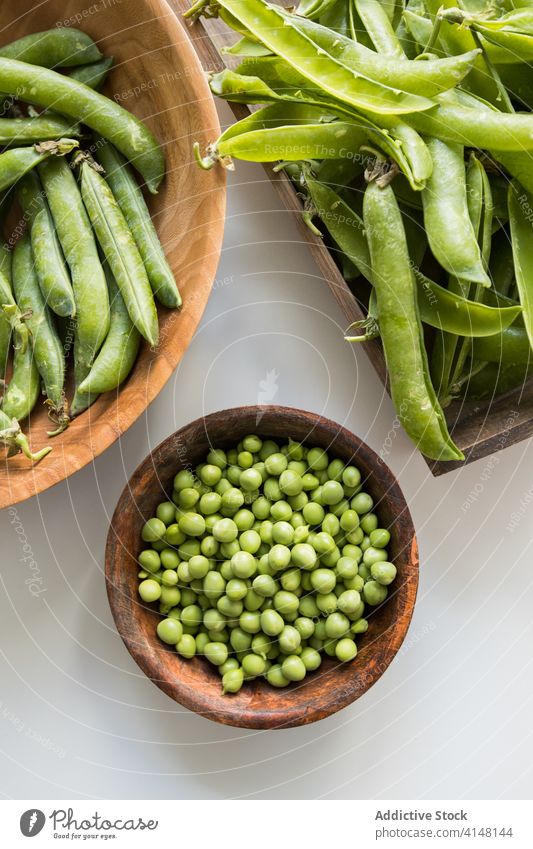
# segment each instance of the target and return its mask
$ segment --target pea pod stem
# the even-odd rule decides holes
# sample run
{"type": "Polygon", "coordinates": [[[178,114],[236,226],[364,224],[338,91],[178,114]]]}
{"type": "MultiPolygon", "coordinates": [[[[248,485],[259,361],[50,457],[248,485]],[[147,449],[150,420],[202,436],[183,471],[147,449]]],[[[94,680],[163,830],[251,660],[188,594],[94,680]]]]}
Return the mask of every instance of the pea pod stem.
{"type": "Polygon", "coordinates": [[[22,432],[17,420],[8,416],[0,409],[0,442],[4,444],[8,449],[8,456],[13,456],[18,453],[22,453],[30,460],[34,463],[37,463],[50,453],[51,447],[44,448],[37,452],[32,452],[29,445],[27,438],[22,432]]]}

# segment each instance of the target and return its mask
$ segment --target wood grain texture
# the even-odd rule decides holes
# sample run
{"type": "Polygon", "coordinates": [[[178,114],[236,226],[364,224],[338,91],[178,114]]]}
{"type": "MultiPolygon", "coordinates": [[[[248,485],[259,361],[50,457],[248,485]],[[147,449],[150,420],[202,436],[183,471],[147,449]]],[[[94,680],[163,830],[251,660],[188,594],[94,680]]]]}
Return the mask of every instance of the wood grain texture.
{"type": "Polygon", "coordinates": [[[125,645],[142,670],[169,696],[188,708],[208,718],[225,724],[249,728],[270,729],[303,725],[325,718],[362,696],[384,673],[402,644],[413,613],[418,583],[418,548],[412,520],[401,489],[388,467],[365,443],[340,425],[312,413],[275,406],[261,406],[230,409],[209,415],[186,426],[159,445],[136,470],[122,493],[113,516],[107,540],[105,569],[108,595],[114,620],[125,645]],[[363,474],[364,486],[374,499],[381,523],[391,531],[390,554],[398,569],[397,580],[387,602],[369,615],[370,628],[358,641],[359,653],[353,662],[343,665],[327,657],[317,672],[283,690],[275,690],[262,680],[247,683],[237,695],[223,696],[219,676],[204,658],[184,660],[158,640],[155,632],[160,616],[153,606],[143,604],[138,597],[137,558],[143,546],[140,535],[143,523],[154,514],[157,504],[171,495],[173,477],[181,468],[193,468],[204,459],[211,447],[231,447],[250,431],[265,437],[285,439],[289,438],[326,448],[331,456],[356,464],[363,474]]]}
{"type": "Polygon", "coordinates": [[[36,5],[32,0],[20,0],[0,5],[0,43],[6,43],[22,35],[61,25],[81,27],[98,42],[103,52],[114,56],[116,62],[105,91],[124,107],[145,120],[164,147],[168,172],[158,195],[148,201],[161,240],[184,299],[181,312],[160,310],[160,343],[156,351],[145,344],[129,380],[117,391],[101,396],[89,410],[73,422],[66,432],[50,441],[46,434],[51,425],[41,404],[29,421],[21,423],[35,449],[51,443],[55,450],[34,468],[21,456],[5,460],[2,450],[0,462],[0,508],[19,502],[58,483],[87,464],[109,447],[142,413],[166,383],[186,349],[202,315],[217,268],[223,235],[225,208],[225,181],[220,169],[208,175],[193,162],[192,145],[196,140],[205,145],[220,132],[215,107],[200,63],[183,26],[164,0],[108,0],[90,5],[83,0],[47,0],[36,5]]]}
{"type": "MultiPolygon", "coordinates": [[[[533,379],[524,385],[503,396],[475,404],[456,402],[446,410],[446,416],[456,442],[465,454],[465,462],[435,462],[425,458],[432,473],[437,476],[489,455],[533,435],[533,379]]],[[[282,173],[276,175],[271,164],[265,164],[265,170],[288,210],[293,213],[301,236],[307,243],[325,281],[331,290],[346,318],[347,324],[366,318],[365,304],[359,302],[343,278],[331,254],[321,238],[312,233],[302,220],[302,204],[291,181],[282,173]]],[[[190,30],[193,41],[204,67],[211,71],[219,71],[235,60],[228,56],[220,56],[219,49],[238,40],[238,36],[218,19],[197,21],[190,30]]],[[[383,384],[387,387],[387,374],[382,346],[375,340],[362,346],[383,384]]],[[[247,107],[240,104],[230,104],[238,120],[250,113],[247,107]]],[[[189,7],[187,0],[169,0],[178,13],[189,7]]],[[[294,5],[290,0],[280,5],[294,5]]]]}

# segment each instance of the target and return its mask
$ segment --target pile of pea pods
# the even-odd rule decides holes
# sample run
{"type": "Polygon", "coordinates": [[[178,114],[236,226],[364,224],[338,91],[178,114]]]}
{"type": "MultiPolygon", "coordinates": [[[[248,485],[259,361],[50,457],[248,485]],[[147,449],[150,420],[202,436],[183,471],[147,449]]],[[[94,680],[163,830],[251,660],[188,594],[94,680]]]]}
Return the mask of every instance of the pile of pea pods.
{"type": "Polygon", "coordinates": [[[324,654],[344,663],[357,657],[357,639],[369,629],[368,613],[385,602],[398,570],[388,557],[389,530],[380,526],[372,497],[365,491],[359,468],[332,457],[320,447],[309,447],[290,439],[283,444],[250,433],[228,451],[214,447],[195,470],[183,469],[174,478],[172,500],[159,503],[155,515],[144,524],[141,534],[146,547],[139,555],[139,594],[144,603],[158,603],[162,617],[157,626],[157,636],[185,659],[203,655],[220,673],[224,693],[237,693],[245,681],[264,677],[273,687],[285,687],[319,668],[324,654]]]}
{"type": "Polygon", "coordinates": [[[58,28],[24,37],[0,48],[0,319],[0,440],[13,454],[22,451],[35,462],[49,452],[49,448],[33,454],[19,424],[30,415],[42,394],[54,425],[50,437],[65,430],[71,418],[85,411],[100,394],[116,390],[133,368],[142,337],[152,346],[158,345],[158,317],[155,299],[167,308],[180,308],[181,298],[154,227],[139,184],[128,162],[132,162],[148,192],[156,193],[166,168],[161,147],[148,128],[130,113],[99,92],[114,61],[104,56],[89,36],[75,28],[58,28]],[[65,383],[68,359],[72,349],[75,383],[72,398],[66,398],[65,383]]]}
{"type": "Polygon", "coordinates": [[[533,338],[533,102],[533,2],[524,0],[517,9],[511,0],[462,0],[460,9],[452,0],[305,0],[294,11],[259,0],[197,0],[188,17],[219,16],[240,38],[225,52],[232,57],[231,68],[211,76],[211,91],[229,101],[263,106],[224,131],[204,155],[196,148],[197,163],[207,170],[218,163],[231,168],[233,159],[280,163],[305,199],[303,217],[316,234],[323,235],[354,295],[368,306],[368,316],[347,339],[352,343],[380,337],[386,359],[390,389],[400,422],[423,454],[435,460],[456,461],[464,458],[449,432],[443,410],[453,401],[490,399],[523,384],[528,379],[533,338]]]}

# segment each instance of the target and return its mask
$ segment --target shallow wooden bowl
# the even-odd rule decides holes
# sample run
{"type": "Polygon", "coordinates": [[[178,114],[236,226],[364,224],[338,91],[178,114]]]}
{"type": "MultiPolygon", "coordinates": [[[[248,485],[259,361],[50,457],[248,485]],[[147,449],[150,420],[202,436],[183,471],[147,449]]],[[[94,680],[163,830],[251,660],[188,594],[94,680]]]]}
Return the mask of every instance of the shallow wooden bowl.
{"type": "Polygon", "coordinates": [[[0,509],[42,492],[83,467],[110,446],[139,416],[164,386],[186,349],[203,312],[215,274],[221,248],[225,208],[225,187],[221,168],[207,175],[194,164],[191,152],[194,141],[199,140],[205,145],[220,133],[214,104],[200,64],[183,26],[164,0],[127,0],[90,4],[83,0],[46,0],[37,4],[30,0],[0,3],[0,45],[23,35],[61,25],[79,26],[96,40],[105,54],[115,56],[116,67],[111,71],[105,92],[146,122],[165,148],[168,172],[158,195],[148,200],[156,225],[185,303],[180,312],[160,310],[161,343],[155,352],[145,345],[130,378],[119,391],[101,396],[91,409],[74,421],[66,432],[50,441],[45,432],[51,428],[42,404],[24,425],[34,449],[51,443],[55,450],[34,468],[22,455],[6,460],[0,447],[0,509]]]}
{"type": "Polygon", "coordinates": [[[325,718],[362,696],[386,670],[402,643],[412,616],[418,585],[418,549],[412,520],[401,489],[388,467],[364,442],[335,422],[307,412],[276,406],[236,408],[215,413],[191,423],[167,439],[149,455],[132,476],[120,498],[112,520],[106,547],[106,576],[108,596],[117,628],[130,653],[147,676],[172,699],[210,719],[229,725],[252,728],[269,729],[303,725],[325,718]],[[226,447],[236,444],[242,437],[251,432],[267,437],[298,440],[325,448],[331,455],[356,464],[363,472],[365,488],[374,498],[381,521],[391,532],[390,555],[398,568],[398,577],[388,601],[371,614],[369,631],[358,640],[359,652],[353,663],[341,664],[327,657],[318,671],[308,676],[302,684],[294,684],[283,690],[273,689],[263,680],[246,683],[238,695],[222,695],[219,675],[203,657],[185,661],[158,640],[155,632],[160,616],[154,605],[144,605],[138,598],[137,557],[142,547],[140,533],[143,523],[154,514],[157,504],[172,494],[172,478],[181,468],[193,468],[204,459],[211,446],[226,447]]]}

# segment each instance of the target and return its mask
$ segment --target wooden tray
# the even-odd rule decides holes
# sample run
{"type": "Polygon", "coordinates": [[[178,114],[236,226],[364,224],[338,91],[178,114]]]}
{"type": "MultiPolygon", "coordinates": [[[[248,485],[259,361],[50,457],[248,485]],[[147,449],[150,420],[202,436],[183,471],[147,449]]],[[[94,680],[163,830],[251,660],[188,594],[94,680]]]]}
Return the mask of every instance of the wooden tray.
{"type": "Polygon", "coordinates": [[[58,483],[87,464],[109,447],[142,413],[169,379],[192,338],[207,301],[220,255],[225,215],[225,181],[221,169],[206,175],[194,163],[191,149],[195,140],[208,142],[220,132],[215,106],[201,66],[184,27],[164,0],[125,0],[94,5],[95,13],[88,14],[86,0],[51,0],[37,5],[31,0],[1,3],[0,12],[0,44],[24,35],[61,25],[79,26],[97,41],[105,54],[116,57],[107,91],[123,106],[146,121],[165,148],[168,172],[158,195],[149,201],[158,232],[183,296],[184,306],[180,312],[160,310],[160,345],[154,351],[145,343],[131,376],[120,390],[102,395],[88,411],[75,420],[63,434],[51,440],[45,435],[50,426],[44,406],[40,403],[29,421],[21,423],[35,449],[51,443],[54,451],[34,467],[21,455],[6,460],[0,448],[0,508],[17,503],[58,483]]]}
{"type": "MultiPolygon", "coordinates": [[[[533,434],[533,380],[522,387],[488,402],[455,402],[445,412],[455,441],[465,454],[466,462],[437,462],[425,459],[432,473],[440,475],[493,453],[529,437],[533,434]]],[[[340,306],[349,324],[365,317],[364,305],[358,301],[343,278],[324,242],[303,223],[301,214],[302,206],[292,183],[283,173],[275,174],[271,165],[265,165],[265,169],[288,210],[293,213],[303,239],[307,242],[324,278],[340,306]]],[[[236,42],[238,36],[218,19],[202,20],[191,25],[190,34],[206,71],[219,71],[232,62],[232,57],[220,57],[219,48],[236,42]]],[[[375,341],[362,345],[383,384],[387,385],[387,374],[382,348],[379,342],[375,341]]],[[[245,105],[230,104],[237,119],[244,117],[251,112],[245,105]]],[[[175,10],[179,15],[191,5],[185,0],[169,0],[175,10]]],[[[288,1],[281,5],[292,5],[288,1]]]]}

